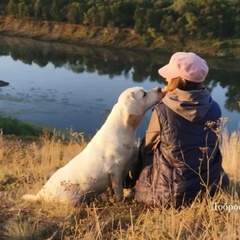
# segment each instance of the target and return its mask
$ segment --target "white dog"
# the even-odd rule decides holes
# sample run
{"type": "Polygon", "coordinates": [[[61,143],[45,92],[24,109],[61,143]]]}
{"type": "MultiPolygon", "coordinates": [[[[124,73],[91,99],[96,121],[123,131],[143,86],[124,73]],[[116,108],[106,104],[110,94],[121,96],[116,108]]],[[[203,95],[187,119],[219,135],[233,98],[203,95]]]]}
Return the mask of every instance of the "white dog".
{"type": "Polygon", "coordinates": [[[75,157],[67,164],[55,172],[39,192],[35,195],[24,195],[23,198],[27,200],[34,201],[40,200],[61,202],[70,201],[74,203],[81,200],[103,192],[109,187],[113,190],[115,197],[119,200],[123,200],[123,180],[134,165],[136,161],[137,148],[135,142],[135,135],[136,129],[145,113],[149,109],[156,103],[160,101],[162,97],[162,93],[160,88],[155,88],[147,92],[142,88],[138,87],[134,87],[126,90],[121,94],[117,102],[114,106],[106,121],[87,146],[82,152],[75,157]]]}

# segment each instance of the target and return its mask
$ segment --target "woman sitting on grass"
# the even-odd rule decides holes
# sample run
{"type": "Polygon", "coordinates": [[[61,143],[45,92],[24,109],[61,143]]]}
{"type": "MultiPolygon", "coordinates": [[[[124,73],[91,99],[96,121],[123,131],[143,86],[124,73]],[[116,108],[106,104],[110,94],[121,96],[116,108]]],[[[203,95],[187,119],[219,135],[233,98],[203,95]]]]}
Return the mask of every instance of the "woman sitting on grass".
{"type": "Polygon", "coordinates": [[[208,72],[208,67],[206,62],[194,53],[178,52],[172,56],[169,63],[158,70],[159,74],[166,79],[167,85],[163,90],[165,97],[154,108],[146,134],[140,146],[140,158],[142,165],[142,171],[136,185],[136,200],[151,206],[163,205],[177,208],[193,201],[200,193],[207,193],[212,197],[217,190],[226,188],[229,184],[229,180],[222,167],[222,158],[219,146],[219,140],[218,131],[221,112],[219,105],[212,99],[208,90],[203,87],[203,82],[208,72]]]}

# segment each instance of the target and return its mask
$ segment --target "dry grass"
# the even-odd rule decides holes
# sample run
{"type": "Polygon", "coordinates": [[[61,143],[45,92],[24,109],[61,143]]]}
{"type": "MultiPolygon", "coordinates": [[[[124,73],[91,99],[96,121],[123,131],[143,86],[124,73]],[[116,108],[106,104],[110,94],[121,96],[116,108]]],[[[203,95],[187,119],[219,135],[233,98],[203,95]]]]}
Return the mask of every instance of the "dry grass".
{"type": "Polygon", "coordinates": [[[131,198],[125,199],[124,203],[116,203],[110,198],[104,195],[90,204],[83,203],[76,207],[64,205],[48,205],[44,203],[26,203],[20,197],[25,193],[36,193],[56,169],[62,166],[86,146],[81,134],[70,133],[70,139],[66,139],[62,136],[55,134],[50,138],[46,132],[41,138],[31,141],[22,141],[18,139],[8,139],[1,135],[0,140],[0,198],[1,202],[0,211],[0,235],[2,240],[9,239],[89,239],[183,239],[239,239],[240,235],[239,223],[240,219],[240,206],[238,196],[238,185],[240,169],[237,162],[240,158],[240,131],[230,134],[224,131],[222,139],[222,149],[225,168],[232,180],[232,189],[230,194],[219,194],[213,199],[207,198],[200,202],[196,200],[192,205],[181,210],[158,208],[148,208],[137,203],[131,198]],[[230,210],[232,205],[236,208],[230,210]]]}

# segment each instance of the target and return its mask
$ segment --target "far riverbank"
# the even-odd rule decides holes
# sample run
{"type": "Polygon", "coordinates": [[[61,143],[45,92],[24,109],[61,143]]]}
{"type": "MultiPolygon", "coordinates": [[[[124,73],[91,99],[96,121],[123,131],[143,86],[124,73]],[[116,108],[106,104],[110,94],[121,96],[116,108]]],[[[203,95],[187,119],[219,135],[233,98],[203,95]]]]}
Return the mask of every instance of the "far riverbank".
{"type": "Polygon", "coordinates": [[[63,42],[77,44],[81,44],[83,43],[98,46],[107,46],[132,49],[139,49],[157,52],[158,51],[174,52],[177,51],[192,51],[202,55],[229,58],[240,58],[240,39],[229,39],[225,40],[213,39],[206,39],[202,40],[191,38],[181,38],[175,35],[169,36],[161,35],[155,32],[151,32],[150,30],[142,35],[137,34],[133,29],[124,29],[109,27],[89,27],[81,25],[44,21],[36,21],[15,19],[11,17],[0,16],[0,35],[31,38],[43,41],[48,41],[63,42]]]}

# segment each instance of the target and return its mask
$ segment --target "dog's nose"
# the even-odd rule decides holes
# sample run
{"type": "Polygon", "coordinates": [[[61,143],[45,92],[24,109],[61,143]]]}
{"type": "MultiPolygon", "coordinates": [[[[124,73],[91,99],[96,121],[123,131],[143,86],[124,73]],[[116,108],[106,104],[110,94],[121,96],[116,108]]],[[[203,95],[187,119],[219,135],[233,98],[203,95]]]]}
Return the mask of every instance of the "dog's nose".
{"type": "Polygon", "coordinates": [[[162,90],[160,87],[157,87],[153,89],[155,90],[155,91],[159,93],[163,91],[162,90]]]}

